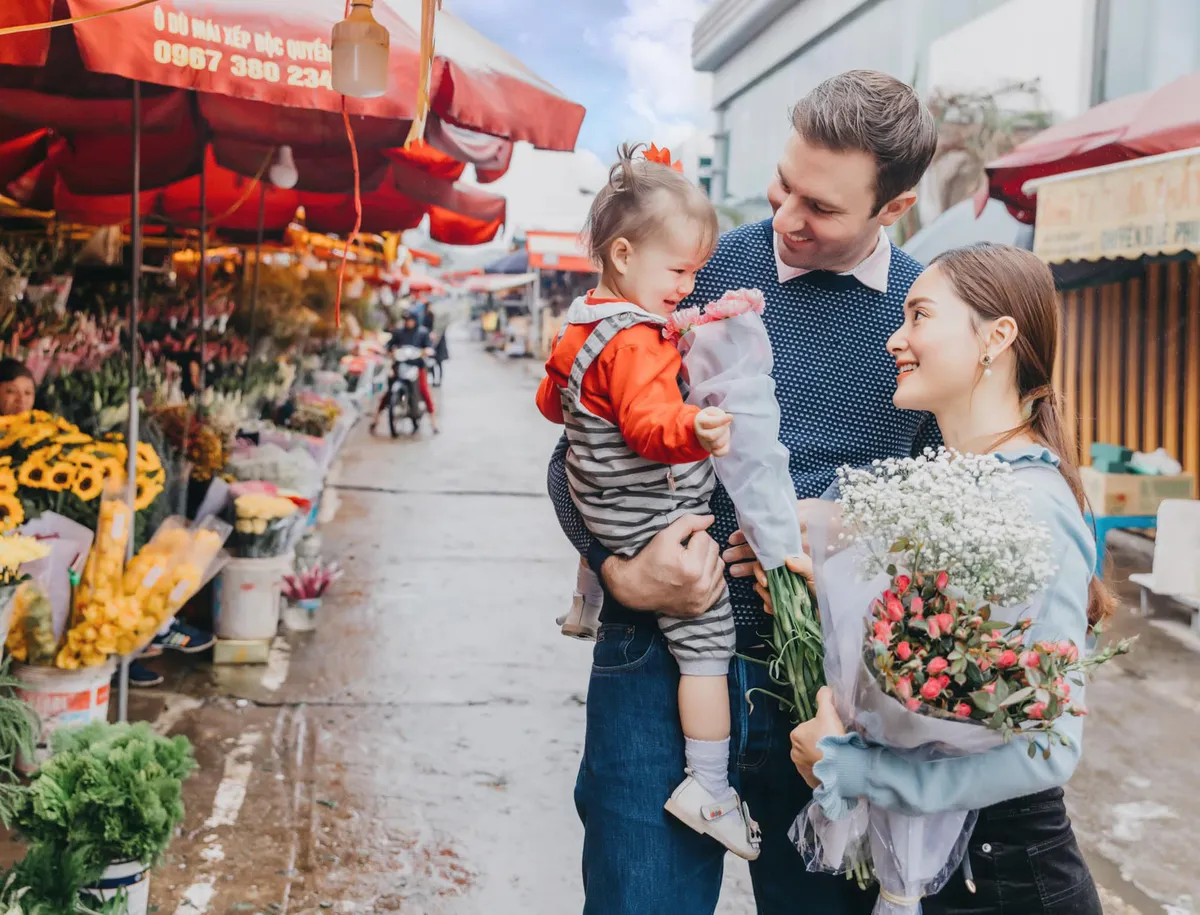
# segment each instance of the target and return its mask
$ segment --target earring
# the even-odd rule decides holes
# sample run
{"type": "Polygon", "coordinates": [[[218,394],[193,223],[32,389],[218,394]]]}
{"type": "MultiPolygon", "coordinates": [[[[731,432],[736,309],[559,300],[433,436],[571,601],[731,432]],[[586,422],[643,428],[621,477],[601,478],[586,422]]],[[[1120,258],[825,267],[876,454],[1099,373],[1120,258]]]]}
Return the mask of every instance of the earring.
{"type": "Polygon", "coordinates": [[[984,354],[981,359],[981,363],[985,368],[983,375],[990,377],[992,374],[991,365],[993,360],[990,354],[984,354]]]}

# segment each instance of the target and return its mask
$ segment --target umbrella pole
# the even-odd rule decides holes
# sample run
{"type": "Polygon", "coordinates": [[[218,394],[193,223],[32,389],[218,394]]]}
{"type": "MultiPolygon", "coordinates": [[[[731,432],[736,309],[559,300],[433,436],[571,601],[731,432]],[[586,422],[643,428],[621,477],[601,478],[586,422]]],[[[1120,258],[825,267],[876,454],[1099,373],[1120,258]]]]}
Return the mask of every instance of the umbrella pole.
{"type": "Polygon", "coordinates": [[[260,199],[258,215],[253,280],[250,307],[249,350],[242,385],[242,394],[245,395],[250,371],[256,348],[256,308],[259,295],[261,258],[264,235],[266,184],[260,180],[260,199]]]}
{"type": "MultiPolygon", "coordinates": [[[[136,529],[137,449],[139,431],[139,410],[140,394],[138,384],[139,353],[138,334],[142,264],[142,231],[140,211],[141,169],[141,91],[139,82],[134,81],[132,91],[132,186],[131,209],[131,293],[129,309],[130,370],[127,476],[128,498],[131,514],[131,528],[127,546],[127,560],[133,556],[136,529]]],[[[128,705],[130,656],[122,656],[120,663],[120,673],[118,687],[118,721],[128,721],[128,705]]]]}
{"type": "Polygon", "coordinates": [[[207,286],[207,220],[206,203],[207,189],[206,182],[207,172],[205,159],[200,175],[199,190],[200,205],[199,226],[200,237],[199,242],[200,261],[199,266],[199,334],[200,366],[197,396],[197,413],[202,416],[204,409],[204,394],[206,386],[206,373],[207,365],[205,352],[206,348],[207,286]]]}

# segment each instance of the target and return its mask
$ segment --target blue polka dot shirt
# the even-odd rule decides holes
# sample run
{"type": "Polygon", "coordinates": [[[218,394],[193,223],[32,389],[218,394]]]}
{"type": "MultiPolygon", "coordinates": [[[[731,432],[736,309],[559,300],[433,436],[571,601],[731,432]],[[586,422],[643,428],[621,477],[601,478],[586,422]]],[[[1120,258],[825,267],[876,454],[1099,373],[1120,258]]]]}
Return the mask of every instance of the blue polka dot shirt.
{"type": "MultiPolygon", "coordinates": [[[[773,346],[774,375],[781,412],[781,441],[790,451],[790,468],[797,498],[817,498],[824,494],[834,480],[836,469],[844,464],[863,465],[880,458],[907,456],[940,441],[935,424],[927,414],[900,411],[891,404],[896,384],[896,363],[886,350],[886,341],[903,322],[903,301],[923,266],[893,246],[886,294],[868,288],[853,276],[816,271],[779,283],[771,224],[769,220],[736,228],[722,237],[714,255],[697,277],[694,293],[682,306],[705,305],[733,289],[760,288],[767,304],[763,319],[773,346]]],[[[552,457],[548,477],[549,489],[562,529],[596,572],[611,554],[591,537],[571,500],[565,473],[565,435],[552,457]]],[[[762,604],[748,581],[730,579],[730,590],[740,642],[765,630],[762,604]]],[[[710,500],[715,520],[709,532],[723,548],[737,526],[734,506],[720,485],[710,500]]],[[[608,596],[602,619],[611,622],[635,618],[608,596]]]]}

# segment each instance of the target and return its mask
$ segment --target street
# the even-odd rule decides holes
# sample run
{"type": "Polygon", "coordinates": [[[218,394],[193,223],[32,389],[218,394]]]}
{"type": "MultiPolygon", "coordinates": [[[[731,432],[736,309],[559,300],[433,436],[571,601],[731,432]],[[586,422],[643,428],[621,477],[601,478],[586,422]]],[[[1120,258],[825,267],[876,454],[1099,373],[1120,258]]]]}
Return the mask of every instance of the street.
{"type": "MultiPolygon", "coordinates": [[[[531,404],[539,367],[531,361],[505,362],[454,336],[443,390],[443,434],[407,439],[371,438],[362,423],[348,446],[334,490],[340,502],[335,519],[322,527],[325,554],[344,563],[348,574],[325,603],[317,632],[280,636],[267,666],[214,668],[205,660],[172,662],[166,687],[134,695],[133,717],[153,719],[161,732],[186,734],[195,745],[201,770],[186,786],[187,824],[152,884],[152,902],[161,913],[401,912],[458,915],[564,915],[581,910],[579,855],[582,834],[571,800],[582,743],[590,646],[561,638],[553,621],[569,599],[575,561],[544,494],[544,462],[558,435],[531,404]]],[[[1122,626],[1145,632],[1136,653],[1103,676],[1088,700],[1093,710],[1083,766],[1068,790],[1080,834],[1111,913],[1194,912],[1199,904],[1198,800],[1182,797],[1183,786],[1196,783],[1187,752],[1200,712],[1194,652],[1124,611],[1122,626]]],[[[747,871],[730,865],[721,915],[752,913],[747,871]]]]}

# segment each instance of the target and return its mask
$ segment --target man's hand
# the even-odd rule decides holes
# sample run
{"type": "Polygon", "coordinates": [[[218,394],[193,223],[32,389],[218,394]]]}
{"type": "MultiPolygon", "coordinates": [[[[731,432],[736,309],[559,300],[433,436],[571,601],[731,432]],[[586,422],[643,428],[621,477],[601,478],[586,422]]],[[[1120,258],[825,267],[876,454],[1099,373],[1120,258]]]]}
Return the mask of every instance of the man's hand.
{"type": "Polygon", "coordinates": [[[733,419],[731,415],[716,407],[707,407],[699,411],[695,419],[695,432],[702,447],[716,457],[725,457],[729,452],[731,437],[730,425],[733,419]]]}
{"type": "MultiPolygon", "coordinates": [[[[765,573],[742,531],[738,530],[731,535],[728,548],[722,553],[722,558],[728,566],[732,578],[755,578],[755,592],[763,599],[765,611],[770,614],[773,610],[765,573]]],[[[798,500],[797,510],[802,534],[802,547],[806,552],[810,549],[807,534],[807,517],[820,506],[829,506],[824,500],[816,499],[798,500]]],[[[813,564],[809,555],[787,558],[786,564],[789,570],[804,577],[811,583],[813,579],[813,564]]]]}
{"type": "Polygon", "coordinates": [[[632,558],[611,557],[604,563],[601,576],[613,597],[628,608],[682,618],[697,618],[716,603],[724,586],[724,568],[716,542],[706,532],[714,519],[710,516],[685,515],[658,534],[638,555],[632,558]]]}
{"type": "Polygon", "coordinates": [[[816,746],[820,740],[828,736],[841,736],[845,734],[845,729],[834,705],[832,692],[827,685],[819,690],[817,696],[817,711],[813,719],[798,726],[791,732],[791,758],[798,771],[810,786],[815,788],[819,783],[813,774],[813,766],[823,758],[823,752],[816,746]]]}

